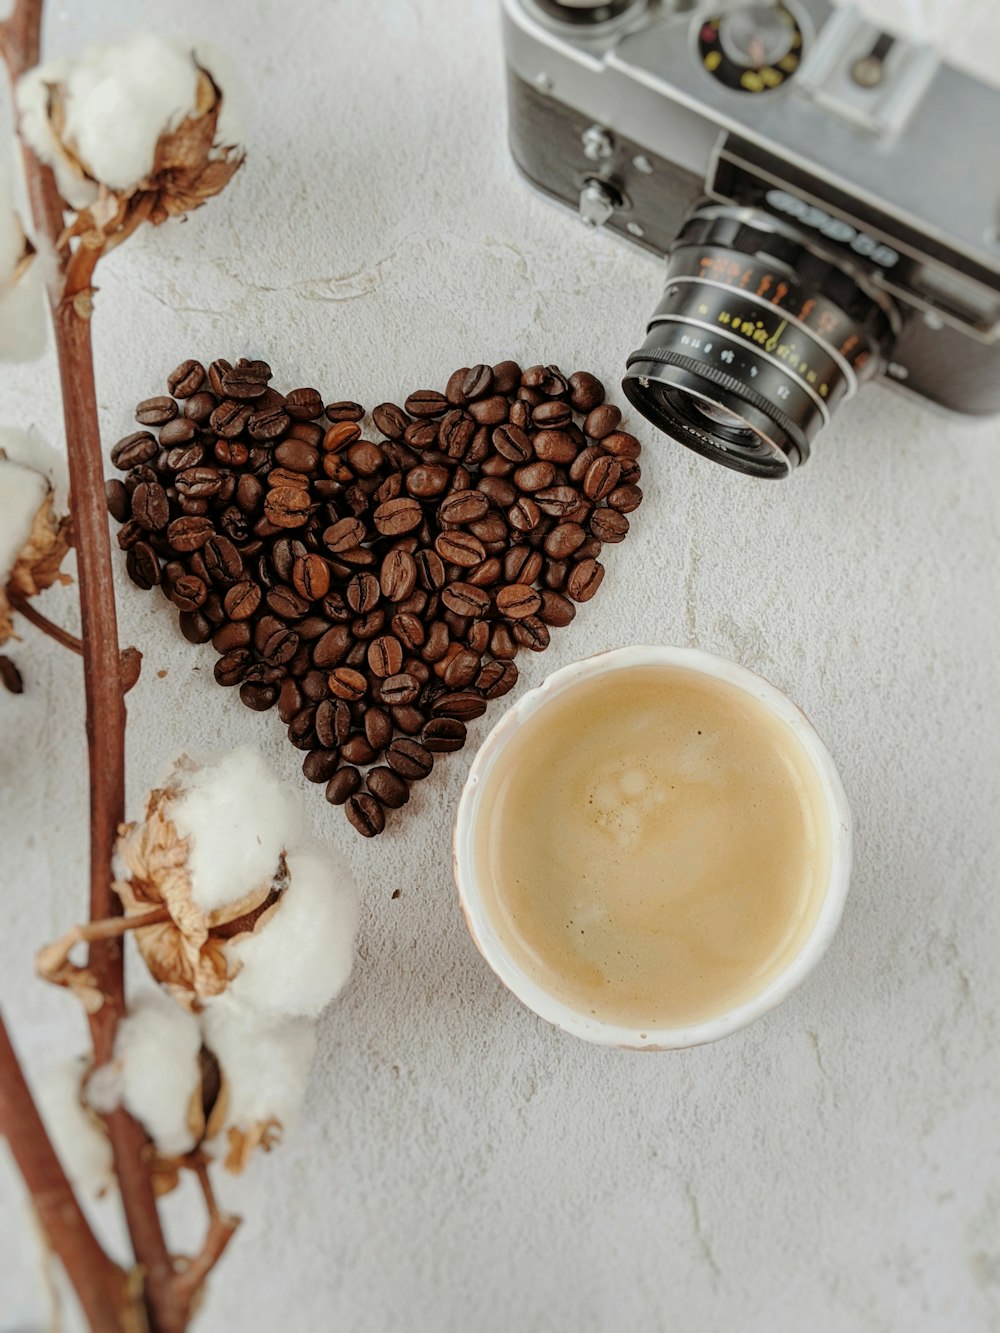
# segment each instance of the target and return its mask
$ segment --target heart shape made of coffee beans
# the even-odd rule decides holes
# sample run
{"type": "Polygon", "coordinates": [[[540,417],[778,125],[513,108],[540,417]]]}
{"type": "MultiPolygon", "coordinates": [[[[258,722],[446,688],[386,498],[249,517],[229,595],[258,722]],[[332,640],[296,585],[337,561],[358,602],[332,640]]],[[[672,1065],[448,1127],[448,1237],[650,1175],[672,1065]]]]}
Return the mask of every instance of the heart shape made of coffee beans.
{"type": "Polygon", "coordinates": [[[214,677],[257,712],[275,707],[293,745],[305,752],[303,771],[365,836],[375,836],[385,827],[385,811],[406,804],[411,783],[429,776],[437,756],[463,747],[468,722],[515,685],[519,648],[543,651],[554,627],[566,626],[599,588],[605,571],[597,558],[604,544],[622,541],[641,498],[638,439],[620,428],[621,414],[588,371],[565,376],[556,366],[478,365],[452,373],[444,391],[416,390],[400,406],[383,402],[370,415],[377,439],[363,438],[364,408],[350,401],[328,403],[311,387],[275,392],[266,362],[185,361],[167,377],[168,394],[141,401],[135,414],[141,429],[116,443],[110,457],[123,476],[105,484],[130,580],[145,590],[158,586],[178,610],[182,634],[193,643],[211,642],[218,653],[214,677]]]}

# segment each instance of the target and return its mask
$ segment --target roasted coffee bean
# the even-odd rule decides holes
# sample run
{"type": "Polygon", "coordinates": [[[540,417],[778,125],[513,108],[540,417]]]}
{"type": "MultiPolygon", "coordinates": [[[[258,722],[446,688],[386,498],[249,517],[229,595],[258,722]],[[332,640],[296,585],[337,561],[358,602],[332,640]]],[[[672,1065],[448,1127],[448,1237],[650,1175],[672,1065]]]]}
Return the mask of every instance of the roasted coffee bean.
{"type": "Polygon", "coordinates": [[[596,593],[604,577],[604,568],[597,560],[590,558],[578,562],[571,569],[566,582],[566,594],[576,602],[588,602],[596,593]]]}
{"type": "Polygon", "coordinates": [[[605,454],[593,460],[583,480],[583,490],[588,499],[595,501],[604,500],[618,485],[621,471],[621,465],[618,459],[613,456],[605,454]]]}
{"type": "Polygon", "coordinates": [[[239,693],[242,704],[253,710],[260,712],[270,709],[278,699],[279,689],[277,685],[250,681],[246,681],[240,687],[239,693]]]}
{"type": "Polygon", "coordinates": [[[246,621],[232,621],[222,625],[212,636],[212,644],[218,653],[223,654],[235,648],[251,646],[252,638],[250,624],[246,621]]]}
{"type": "Polygon", "coordinates": [[[435,549],[439,556],[451,565],[464,569],[471,569],[480,564],[486,557],[485,547],[478,539],[469,533],[458,531],[441,533],[435,541],[435,549]]]}
{"type": "Polygon", "coordinates": [[[426,635],[424,625],[418,615],[411,613],[403,613],[393,616],[390,625],[391,631],[400,642],[404,650],[409,653],[417,652],[424,644],[426,635]]]}
{"type": "Polygon", "coordinates": [[[162,426],[176,416],[178,412],[178,405],[171,397],[157,396],[144,400],[137,405],[135,416],[138,423],[145,426],[162,426]]]}
{"type": "Polygon", "coordinates": [[[196,499],[210,499],[219,494],[222,488],[222,475],[217,467],[199,466],[186,469],[176,475],[174,483],[179,495],[196,499]]]}
{"type": "Polygon", "coordinates": [[[212,393],[200,389],[184,402],[182,410],[184,416],[198,424],[208,421],[217,404],[217,400],[212,393]]]}
{"type": "Polygon", "coordinates": [[[445,396],[437,391],[429,390],[417,390],[406,398],[404,405],[406,412],[413,417],[430,417],[437,416],[445,412],[448,407],[448,402],[445,396]]]}
{"type": "Polygon", "coordinates": [[[378,605],[381,594],[379,581],[372,573],[357,573],[349,580],[346,590],[346,599],[349,606],[357,615],[363,615],[372,610],[378,605]]]}
{"type": "Polygon", "coordinates": [[[247,620],[256,613],[261,601],[261,589],[256,583],[245,580],[232,585],[228,588],[224,598],[224,609],[230,620],[237,621],[247,620]]]}
{"type": "Polygon", "coordinates": [[[364,719],[364,727],[366,739],[376,753],[380,753],[391,741],[393,733],[393,724],[389,714],[384,708],[373,706],[366,709],[364,719]]]}
{"type": "Polygon", "coordinates": [[[567,471],[569,481],[578,486],[582,484],[591,465],[598,459],[606,457],[605,453],[599,445],[589,445],[578,453],[567,471]]]}
{"type": "Polygon", "coordinates": [[[355,767],[346,766],[341,768],[330,778],[326,788],[326,800],[335,805],[342,805],[361,787],[361,774],[355,767]]]}
{"type": "Polygon", "coordinates": [[[616,430],[622,418],[620,410],[612,404],[603,403],[597,406],[588,413],[585,419],[583,427],[585,434],[593,440],[602,440],[616,430]]]}
{"type": "Polygon", "coordinates": [[[385,757],[389,766],[401,776],[412,781],[423,779],[432,771],[434,761],[432,753],[420,743],[408,737],[402,737],[394,740],[386,750],[385,757]]]}
{"type": "Polygon", "coordinates": [[[490,596],[485,590],[468,583],[459,581],[446,586],[442,592],[442,600],[445,606],[457,615],[477,618],[486,614],[490,605],[490,596]]]}
{"type": "Polygon", "coordinates": [[[267,377],[254,369],[252,365],[239,365],[222,371],[217,377],[221,394],[228,398],[243,401],[251,401],[262,398],[267,389],[267,377]]]}
{"type": "Polygon", "coordinates": [[[514,622],[512,631],[515,641],[521,646],[536,652],[544,651],[550,644],[550,634],[548,628],[542,620],[537,615],[530,615],[514,622]]]}
{"type": "Polygon", "coordinates": [[[623,541],[629,529],[629,521],[625,514],[610,508],[602,508],[595,511],[590,519],[590,531],[596,539],[603,543],[613,544],[623,541]]]}
{"type": "Polygon", "coordinates": [[[204,462],[205,454],[204,446],[197,442],[190,442],[168,450],[165,458],[166,470],[178,473],[200,466],[204,462]]]}
{"type": "Polygon", "coordinates": [[[280,666],[289,663],[295,656],[299,648],[299,639],[297,633],[282,625],[266,636],[258,646],[258,650],[264,661],[273,666],[280,666]]]}
{"type": "Polygon", "coordinates": [[[605,395],[604,385],[591,373],[584,371],[578,371],[569,376],[570,400],[573,407],[577,412],[587,414],[603,403],[605,395]]]}
{"type": "Polygon", "coordinates": [[[268,441],[279,439],[290,426],[291,420],[282,406],[274,406],[255,411],[246,423],[246,432],[253,441],[268,441]]]}
{"type": "Polygon", "coordinates": [[[295,560],[292,571],[292,582],[297,594],[308,601],[323,600],[330,588],[330,569],[326,560],[318,554],[311,553],[301,556],[295,560]]]}
{"type": "Polygon", "coordinates": [[[493,366],[493,388],[495,392],[507,395],[515,392],[520,384],[522,371],[520,366],[512,360],[505,360],[493,366]]]}
{"type": "Polygon", "coordinates": [[[273,568],[279,581],[287,583],[292,581],[296,562],[308,554],[307,547],[300,539],[281,536],[274,541],[271,547],[271,560],[273,568]]]}
{"type": "Polygon", "coordinates": [[[551,517],[563,518],[574,511],[580,504],[580,494],[574,488],[564,485],[558,485],[546,489],[537,493],[534,498],[541,512],[551,517]]]}
{"type": "Polygon", "coordinates": [[[209,575],[214,582],[226,586],[239,581],[243,574],[243,562],[239,551],[227,537],[217,534],[210,537],[202,549],[202,557],[209,575]]]}
{"type": "Polygon", "coordinates": [[[390,440],[402,440],[405,429],[411,419],[397,405],[390,403],[382,403],[372,410],[372,418],[378,430],[390,440]]]}
{"type": "Polygon", "coordinates": [[[370,641],[367,652],[367,659],[370,670],[378,677],[385,678],[397,675],[401,669],[404,655],[402,645],[393,635],[381,635],[370,641]]]}
{"type": "Polygon", "coordinates": [[[161,449],[167,449],[190,443],[195,437],[197,428],[194,422],[185,417],[178,416],[163,426],[160,432],[159,441],[161,449]]]}
{"type": "Polygon", "coordinates": [[[488,699],[498,698],[509,692],[516,683],[518,676],[517,668],[513,661],[499,661],[495,660],[486,664],[477,676],[475,683],[476,689],[488,699]]]}
{"type": "Polygon", "coordinates": [[[572,522],[563,522],[558,524],[546,535],[543,546],[545,554],[553,559],[563,559],[567,558],[580,548],[586,539],[586,533],[580,524],[572,522]]]}
{"type": "Polygon", "coordinates": [[[490,503],[488,497],[479,490],[464,489],[455,491],[444,498],[438,507],[437,514],[439,523],[453,525],[463,525],[472,523],[484,518],[488,512],[490,503]]]}
{"type": "Polygon", "coordinates": [[[516,655],[518,646],[514,638],[510,627],[507,623],[500,622],[495,625],[491,633],[489,647],[490,653],[499,660],[512,660],[516,655]]]}
{"type": "Polygon", "coordinates": [[[360,672],[350,667],[337,667],[329,676],[328,683],[331,694],[339,698],[347,700],[359,699],[363,697],[367,689],[367,680],[360,672]]]}
{"type": "Polygon", "coordinates": [[[368,793],[361,793],[349,796],[346,800],[345,811],[348,819],[354,828],[365,837],[374,837],[381,833],[386,825],[383,807],[376,797],[368,793]]]}
{"type": "Polygon", "coordinates": [[[466,742],[467,732],[465,724],[457,718],[443,717],[435,717],[425,723],[420,732],[420,740],[425,749],[433,754],[454,752],[462,748],[466,742]]]}
{"type": "Polygon", "coordinates": [[[533,440],[533,446],[536,457],[540,460],[559,465],[571,464],[579,451],[577,444],[567,429],[544,429],[538,431],[533,440]]]}
{"type": "Polygon", "coordinates": [[[366,777],[366,784],[370,792],[374,794],[385,807],[392,809],[401,808],[409,799],[409,786],[405,779],[389,767],[382,766],[370,769],[366,777]]]}
{"type": "Polygon", "coordinates": [[[156,553],[148,543],[138,539],[128,548],[126,560],[126,571],[134,584],[145,591],[159,583],[160,569],[156,553]]]}
{"type": "Polygon", "coordinates": [[[169,500],[163,488],[157,481],[139,483],[132,493],[131,500],[132,517],[144,528],[151,531],[163,530],[168,524],[170,512],[169,500]]]}
{"type": "Polygon", "coordinates": [[[190,553],[201,549],[214,534],[214,526],[208,517],[184,516],[173,520],[168,526],[166,534],[169,543],[173,550],[183,553],[190,553]]]}
{"type": "Polygon", "coordinates": [[[291,678],[287,678],[281,683],[278,699],[278,715],[281,721],[287,726],[303,707],[303,698],[298,683],[291,678]]]}
{"type": "Polygon", "coordinates": [[[275,528],[284,529],[293,529],[301,527],[307,522],[311,505],[309,494],[306,490],[296,486],[277,486],[268,491],[264,504],[264,515],[275,528]]]}
{"type": "Polygon", "coordinates": [[[105,482],[105,494],[106,506],[109,513],[119,524],[125,522],[129,515],[130,505],[128,493],[123,482],[117,479],[110,479],[105,482]]]}
{"type": "Polygon", "coordinates": [[[157,456],[159,446],[153,435],[146,431],[131,434],[118,441],[111,451],[111,461],[116,468],[123,471],[128,471],[135,467],[149,462],[157,456]]]}
{"type": "Polygon", "coordinates": [[[360,422],[364,416],[364,410],[361,404],[347,400],[329,403],[324,410],[330,422],[336,423],[345,421],[360,422]]]}
{"type": "MultiPolygon", "coordinates": [[[[383,456],[381,451],[375,443],[365,440],[361,440],[350,446],[346,453],[346,463],[357,477],[368,478],[375,477],[383,467],[383,456]]],[[[398,484],[393,495],[398,495],[401,488],[398,484]]],[[[385,501],[393,496],[384,496],[385,501]]]]}
{"type": "Polygon", "coordinates": [[[209,420],[210,428],[223,438],[233,439],[244,431],[253,413],[252,407],[248,404],[227,398],[216,406],[212,412],[209,420]]]}
{"type": "Polygon", "coordinates": [[[497,610],[507,619],[518,620],[535,614],[541,605],[541,595],[537,590],[525,584],[511,584],[500,589],[496,595],[497,610]]]}
{"type": "Polygon", "coordinates": [[[417,698],[420,691],[419,682],[411,675],[407,673],[400,673],[383,680],[380,691],[380,698],[383,703],[389,706],[404,706],[412,704],[417,698]]]}
{"type": "Polygon", "coordinates": [[[144,539],[147,535],[134,519],[130,518],[127,523],[123,523],[118,530],[118,544],[124,552],[144,539]]]}
{"type": "Polygon", "coordinates": [[[592,535],[578,548],[575,554],[575,559],[576,563],[589,559],[595,559],[601,554],[602,542],[592,535]]]}
{"type": "Polygon", "coordinates": [[[404,432],[403,439],[406,446],[415,451],[422,452],[436,449],[438,442],[438,422],[431,419],[418,419],[409,423],[404,432]]]}
{"type": "Polygon", "coordinates": [[[201,611],[181,613],[178,618],[179,627],[184,638],[192,644],[201,644],[209,641],[213,635],[213,627],[210,621],[202,615],[201,611]]]}
{"type": "Polygon", "coordinates": [[[170,598],[181,612],[192,612],[198,610],[205,602],[208,592],[207,587],[203,580],[194,575],[188,574],[182,574],[173,581],[170,588],[170,598]]]}
{"type": "Polygon", "coordinates": [[[443,674],[444,683],[451,689],[460,690],[472,684],[479,672],[481,664],[481,655],[468,648],[462,648],[456,644],[457,651],[449,660],[443,674]]]}
{"type": "Polygon", "coordinates": [[[419,502],[411,497],[400,497],[379,506],[374,512],[373,521],[380,534],[391,536],[400,536],[412,531],[419,527],[423,521],[423,515],[419,502]]]}
{"type": "Polygon", "coordinates": [[[466,457],[476,435],[477,427],[475,422],[458,409],[453,409],[442,418],[438,426],[437,435],[438,448],[452,461],[459,462],[466,457]]]}
{"type": "Polygon", "coordinates": [[[617,488],[607,497],[608,507],[621,513],[629,513],[635,510],[642,503],[643,493],[637,485],[625,485],[617,488]]]}
{"type": "Polygon", "coordinates": [[[328,783],[338,770],[340,756],[336,749],[315,748],[309,751],[305,757],[302,767],[303,773],[307,780],[314,783],[328,783]]]}
{"type": "Polygon", "coordinates": [[[341,753],[345,761],[353,765],[365,766],[373,762],[378,756],[377,752],[363,735],[354,734],[341,746],[341,753]]]}
{"type": "Polygon", "coordinates": [[[569,425],[572,421],[572,409],[570,405],[558,400],[544,402],[534,407],[531,414],[533,425],[542,428],[559,428],[569,425]]]}
{"type": "Polygon", "coordinates": [[[286,397],[285,404],[285,410],[294,421],[312,421],[322,415],[324,410],[321,396],[316,389],[306,387],[292,390],[286,397]]]}
{"type": "Polygon", "coordinates": [[[429,499],[444,493],[448,488],[450,477],[448,470],[441,466],[429,464],[420,464],[406,472],[404,479],[405,490],[411,495],[420,499],[429,499]]]}
{"type": "Polygon", "coordinates": [[[189,398],[201,388],[205,381],[206,375],[204,367],[197,360],[186,360],[176,367],[167,377],[167,386],[170,394],[175,398],[184,399],[189,398]]]}
{"type": "Polygon", "coordinates": [[[422,713],[411,705],[391,706],[390,711],[393,722],[396,728],[408,735],[418,735],[423,727],[425,719],[422,713]]]}
{"type": "Polygon", "coordinates": [[[556,469],[553,463],[547,462],[535,462],[519,468],[513,473],[513,481],[519,490],[529,493],[535,493],[553,485],[556,475],[556,469]]]}
{"type": "Polygon", "coordinates": [[[510,423],[498,426],[492,433],[492,443],[494,448],[501,457],[516,465],[521,465],[529,461],[533,455],[532,441],[525,430],[514,424],[510,423]]]}
{"type": "Polygon", "coordinates": [[[361,429],[357,422],[349,420],[334,422],[323,435],[322,446],[323,452],[329,455],[338,455],[361,438],[361,429]]]}
{"type": "Polygon", "coordinates": [[[538,613],[539,618],[548,625],[558,627],[563,627],[569,624],[575,618],[576,610],[572,601],[557,591],[546,588],[541,595],[541,606],[538,613]]]}
{"type": "Polygon", "coordinates": [[[601,442],[604,449],[609,453],[620,459],[633,459],[638,458],[641,452],[641,444],[635,436],[627,432],[621,431],[616,431],[604,437],[601,442]]]}
{"type": "Polygon", "coordinates": [[[405,600],[413,592],[417,577],[417,565],[412,555],[401,549],[394,549],[389,551],[383,559],[379,579],[382,594],[390,601],[397,603],[405,600]]]}
{"type": "Polygon", "coordinates": [[[286,438],[274,449],[274,459],[279,466],[289,471],[309,476],[315,473],[319,462],[319,452],[313,447],[301,439],[286,438]]]}
{"type": "Polygon", "coordinates": [[[507,512],[507,517],[510,527],[520,533],[526,533],[535,530],[542,521],[541,511],[538,503],[529,497],[521,495],[510,507],[507,512]]]}
{"type": "Polygon", "coordinates": [[[214,671],[216,682],[223,686],[230,687],[239,683],[252,662],[252,656],[249,650],[245,648],[234,649],[220,657],[215,664],[214,671]]]}
{"type": "Polygon", "coordinates": [[[526,545],[520,544],[508,549],[503,558],[503,576],[508,583],[531,585],[536,581],[542,569],[543,559],[540,553],[526,545]]]}
{"type": "Polygon", "coordinates": [[[467,722],[481,716],[486,710],[485,700],[476,692],[467,690],[454,693],[449,692],[443,693],[434,698],[431,704],[431,711],[434,717],[446,717],[467,722]]]}
{"type": "Polygon", "coordinates": [[[365,526],[359,519],[347,517],[338,520],[325,529],[322,535],[323,542],[329,551],[336,554],[340,554],[358,547],[365,537],[365,526]]]}
{"type": "Polygon", "coordinates": [[[509,406],[505,397],[501,395],[496,394],[489,397],[483,398],[469,404],[467,410],[469,414],[476,423],[487,426],[496,426],[507,420],[508,416],[509,406]]]}
{"type": "Polygon", "coordinates": [[[295,743],[305,741],[309,742],[303,748],[312,748],[315,744],[315,718],[317,710],[316,706],[304,705],[294,716],[288,724],[288,731],[289,739],[295,743]]]}

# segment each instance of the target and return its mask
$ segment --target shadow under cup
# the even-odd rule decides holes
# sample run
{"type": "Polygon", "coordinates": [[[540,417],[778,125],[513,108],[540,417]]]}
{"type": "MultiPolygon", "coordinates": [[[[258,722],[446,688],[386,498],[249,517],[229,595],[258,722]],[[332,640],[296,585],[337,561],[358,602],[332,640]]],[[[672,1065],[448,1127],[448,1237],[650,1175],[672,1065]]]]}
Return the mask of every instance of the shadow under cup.
{"type": "Polygon", "coordinates": [[[573,1034],[597,1043],[643,1049],[673,1049],[715,1040],[741,1028],[782,1001],[820,961],[839,923],[850,878],[852,821],[840,778],[824,744],[800,709],[771,684],[739,665],[697,650],[650,646],[619,649],[566,666],[517,702],[494,727],[472,765],[455,821],[454,866],[460,900],[473,941],[500,979],[535,1013],[573,1034]]]}

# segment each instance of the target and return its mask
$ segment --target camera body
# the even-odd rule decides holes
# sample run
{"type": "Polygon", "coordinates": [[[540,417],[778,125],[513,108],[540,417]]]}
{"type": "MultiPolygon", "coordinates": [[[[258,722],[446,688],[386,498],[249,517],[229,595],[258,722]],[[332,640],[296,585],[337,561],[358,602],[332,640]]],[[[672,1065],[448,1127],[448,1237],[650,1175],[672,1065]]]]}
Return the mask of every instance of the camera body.
{"type": "Polygon", "coordinates": [[[737,419],[778,462],[759,468],[714,437],[701,451],[744,471],[783,476],[808,455],[810,442],[842,397],[880,375],[944,409],[976,416],[1000,410],[1000,92],[939,62],[928,49],[894,37],[826,0],[706,0],[605,0],[502,0],[511,152],[531,183],[582,217],[668,258],[667,288],[642,349],[631,357],[624,387],[634,403],[667,432],[698,449],[690,431],[737,419]],[[677,430],[677,392],[691,421],[677,430]]]}

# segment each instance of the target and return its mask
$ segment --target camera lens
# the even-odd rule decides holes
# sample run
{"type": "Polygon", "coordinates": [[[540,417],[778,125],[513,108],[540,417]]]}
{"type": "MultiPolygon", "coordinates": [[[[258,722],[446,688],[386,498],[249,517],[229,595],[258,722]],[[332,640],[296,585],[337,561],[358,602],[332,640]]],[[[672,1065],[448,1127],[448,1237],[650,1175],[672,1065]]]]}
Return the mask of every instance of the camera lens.
{"type": "Polygon", "coordinates": [[[842,400],[879,371],[893,339],[895,313],[885,298],[861,286],[863,280],[812,250],[806,240],[762,211],[712,205],[697,210],[684,225],[669,255],[665,292],[649,324],[645,344],[629,358],[623,390],[635,407],[666,434],[697,452],[735,470],[761,477],[782,478],[808,458],[812,441],[842,400]]]}
{"type": "Polygon", "coordinates": [[[563,22],[577,24],[595,24],[602,23],[619,16],[634,5],[635,0],[535,0],[539,7],[552,17],[563,22]]]}

